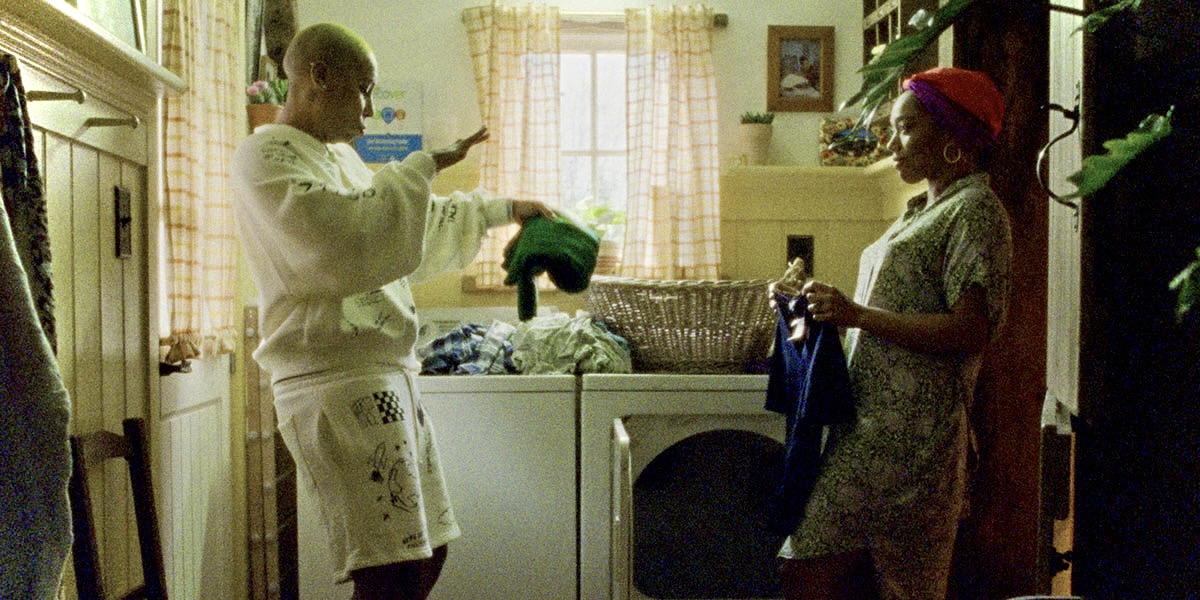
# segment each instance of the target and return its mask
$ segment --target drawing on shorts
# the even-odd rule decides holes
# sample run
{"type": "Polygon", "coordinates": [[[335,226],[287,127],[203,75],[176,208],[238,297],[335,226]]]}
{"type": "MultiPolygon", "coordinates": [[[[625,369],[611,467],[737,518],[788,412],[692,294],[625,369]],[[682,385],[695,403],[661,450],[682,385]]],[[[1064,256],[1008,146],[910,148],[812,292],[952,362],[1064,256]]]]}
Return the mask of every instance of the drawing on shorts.
{"type": "Polygon", "coordinates": [[[363,428],[404,420],[404,409],[400,406],[398,395],[393,390],[383,390],[355,400],[351,406],[351,410],[363,428]]]}
{"type": "MultiPolygon", "coordinates": [[[[419,505],[418,493],[408,486],[415,479],[409,470],[409,462],[401,445],[393,445],[390,449],[388,443],[380,443],[376,448],[369,462],[371,469],[369,477],[372,482],[385,485],[386,493],[376,497],[377,502],[385,501],[393,507],[408,513],[416,511],[419,505]],[[399,454],[398,458],[393,454],[399,454]]],[[[384,520],[388,520],[390,516],[386,511],[383,516],[384,520]]]]}

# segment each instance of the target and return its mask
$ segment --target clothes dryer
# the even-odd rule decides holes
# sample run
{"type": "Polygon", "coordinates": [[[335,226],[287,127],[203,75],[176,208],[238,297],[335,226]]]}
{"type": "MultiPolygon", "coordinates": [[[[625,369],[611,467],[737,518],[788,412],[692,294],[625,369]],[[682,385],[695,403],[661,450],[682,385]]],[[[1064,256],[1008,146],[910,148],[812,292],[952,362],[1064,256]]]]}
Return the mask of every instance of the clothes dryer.
{"type": "Polygon", "coordinates": [[[773,490],[783,461],[784,416],[764,410],[767,375],[596,374],[582,376],[580,400],[580,598],[596,599],[699,598],[724,600],[780,597],[775,557],[783,538],[766,531],[766,502],[773,490]]]}

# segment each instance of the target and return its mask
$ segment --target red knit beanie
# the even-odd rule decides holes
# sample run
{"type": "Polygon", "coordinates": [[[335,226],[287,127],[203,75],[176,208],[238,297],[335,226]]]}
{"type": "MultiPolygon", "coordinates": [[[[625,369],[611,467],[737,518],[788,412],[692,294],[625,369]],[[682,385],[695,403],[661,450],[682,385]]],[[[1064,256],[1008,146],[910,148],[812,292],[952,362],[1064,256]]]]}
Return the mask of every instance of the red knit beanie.
{"type": "Polygon", "coordinates": [[[1005,107],[1004,99],[991,79],[982,72],[950,67],[937,67],[913,75],[902,83],[903,90],[909,90],[913,82],[922,82],[931,86],[947,100],[975,118],[986,127],[993,141],[997,138],[1001,130],[1005,107]]]}

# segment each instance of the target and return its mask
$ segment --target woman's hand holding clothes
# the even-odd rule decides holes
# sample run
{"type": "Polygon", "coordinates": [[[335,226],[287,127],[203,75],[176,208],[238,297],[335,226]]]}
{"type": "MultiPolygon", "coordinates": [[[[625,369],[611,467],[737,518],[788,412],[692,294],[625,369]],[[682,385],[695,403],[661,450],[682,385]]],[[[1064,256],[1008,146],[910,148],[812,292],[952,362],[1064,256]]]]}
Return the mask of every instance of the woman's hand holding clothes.
{"type": "Polygon", "coordinates": [[[862,308],[834,286],[814,280],[805,284],[801,290],[801,294],[807,303],[807,311],[815,321],[828,322],[841,327],[857,327],[861,316],[862,308]]]}

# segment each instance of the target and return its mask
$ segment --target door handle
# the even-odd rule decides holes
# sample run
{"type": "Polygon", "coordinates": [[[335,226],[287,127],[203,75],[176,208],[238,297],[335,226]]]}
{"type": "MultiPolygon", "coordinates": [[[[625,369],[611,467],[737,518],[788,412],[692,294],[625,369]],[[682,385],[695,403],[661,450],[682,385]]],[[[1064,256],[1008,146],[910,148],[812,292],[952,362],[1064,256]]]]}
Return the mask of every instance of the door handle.
{"type": "Polygon", "coordinates": [[[612,435],[612,475],[610,572],[612,596],[613,600],[629,600],[632,577],[632,462],[630,444],[630,438],[621,418],[615,418],[613,422],[612,435]]]}

